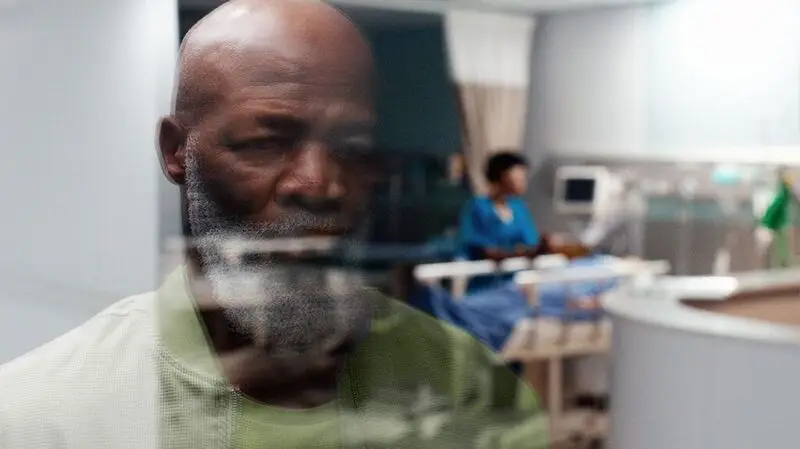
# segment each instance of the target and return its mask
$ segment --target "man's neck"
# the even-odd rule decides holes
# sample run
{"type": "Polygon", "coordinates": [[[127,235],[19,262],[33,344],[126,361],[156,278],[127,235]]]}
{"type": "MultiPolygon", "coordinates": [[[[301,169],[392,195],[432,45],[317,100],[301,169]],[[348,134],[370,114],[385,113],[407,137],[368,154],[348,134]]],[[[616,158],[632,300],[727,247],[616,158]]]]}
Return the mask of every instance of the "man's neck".
{"type": "Polygon", "coordinates": [[[345,358],[345,354],[313,353],[298,354],[280,357],[267,354],[264,348],[253,345],[246,345],[217,352],[223,373],[233,387],[251,399],[261,403],[295,409],[314,408],[330,402],[336,398],[338,381],[343,370],[345,358]]]}
{"type": "Polygon", "coordinates": [[[189,251],[187,257],[190,289],[199,309],[199,317],[205,326],[210,345],[220,361],[223,373],[233,387],[257,402],[289,408],[309,408],[322,405],[334,399],[339,378],[344,366],[346,351],[342,349],[302,353],[280,356],[271,353],[270,348],[256,343],[252,337],[237,332],[224,311],[213,298],[207,281],[203,275],[197,255],[189,251]]]}

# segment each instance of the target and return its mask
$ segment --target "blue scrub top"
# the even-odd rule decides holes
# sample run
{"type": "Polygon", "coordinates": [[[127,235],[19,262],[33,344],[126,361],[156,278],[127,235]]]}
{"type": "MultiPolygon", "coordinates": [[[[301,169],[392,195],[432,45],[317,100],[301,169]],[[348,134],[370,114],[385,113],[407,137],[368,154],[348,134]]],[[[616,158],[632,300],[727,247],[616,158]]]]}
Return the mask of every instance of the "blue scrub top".
{"type": "MultiPolygon", "coordinates": [[[[522,199],[514,197],[507,200],[507,205],[511,212],[511,218],[507,222],[502,220],[495,210],[492,202],[487,196],[479,196],[469,201],[462,212],[459,230],[459,257],[471,260],[481,259],[480,250],[487,248],[494,248],[502,250],[513,250],[517,245],[532,246],[539,244],[540,236],[529,211],[522,199]]],[[[484,288],[508,280],[511,276],[488,276],[474,278],[470,281],[469,290],[473,291],[479,288],[484,288]]]]}

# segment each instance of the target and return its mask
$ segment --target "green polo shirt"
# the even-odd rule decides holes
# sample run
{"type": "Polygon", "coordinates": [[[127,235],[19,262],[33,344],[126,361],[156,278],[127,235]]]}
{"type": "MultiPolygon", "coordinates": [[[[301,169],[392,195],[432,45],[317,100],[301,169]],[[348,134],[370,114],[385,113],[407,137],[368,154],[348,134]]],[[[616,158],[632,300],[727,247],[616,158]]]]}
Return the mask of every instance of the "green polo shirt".
{"type": "Polygon", "coordinates": [[[162,448],[279,449],[310,448],[440,448],[533,449],[546,447],[545,420],[539,410],[534,393],[504,367],[496,363],[492,354],[471,337],[418,311],[373,292],[368,292],[375,306],[371,332],[355,353],[348,357],[336,400],[316,409],[296,411],[256,403],[233,389],[222,375],[219,363],[208,343],[207,335],[188,290],[185,270],[178,270],[167,279],[158,294],[160,341],[161,432],[162,448]]]}

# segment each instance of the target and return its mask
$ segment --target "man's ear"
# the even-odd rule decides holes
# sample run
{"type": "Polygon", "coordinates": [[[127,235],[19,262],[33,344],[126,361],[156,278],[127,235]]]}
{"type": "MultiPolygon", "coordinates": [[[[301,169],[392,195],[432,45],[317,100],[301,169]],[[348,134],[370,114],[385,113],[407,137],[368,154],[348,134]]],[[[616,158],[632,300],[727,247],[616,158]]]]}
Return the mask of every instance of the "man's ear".
{"type": "Polygon", "coordinates": [[[183,185],[185,181],[185,168],[187,132],[171,115],[163,118],[159,121],[157,133],[158,137],[159,159],[164,173],[168,180],[177,185],[183,185]]]}

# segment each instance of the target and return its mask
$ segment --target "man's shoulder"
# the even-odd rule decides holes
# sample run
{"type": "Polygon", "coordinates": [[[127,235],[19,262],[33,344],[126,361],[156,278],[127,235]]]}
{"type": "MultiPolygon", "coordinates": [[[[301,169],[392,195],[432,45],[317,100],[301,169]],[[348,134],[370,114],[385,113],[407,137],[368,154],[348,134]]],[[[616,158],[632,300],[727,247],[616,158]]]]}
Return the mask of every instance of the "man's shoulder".
{"type": "MultiPolygon", "coordinates": [[[[150,414],[138,412],[154,409],[157,393],[154,389],[156,384],[154,323],[154,293],[128,297],[107,308],[80,326],[48,343],[0,367],[0,447],[28,448],[55,447],[109,447],[107,442],[119,440],[115,435],[145,432],[152,426],[150,414]]],[[[150,443],[135,447],[153,447],[150,443]]]]}
{"type": "Polygon", "coordinates": [[[126,298],[105,309],[78,327],[0,367],[0,390],[6,406],[15,395],[29,395],[55,385],[62,389],[69,385],[87,385],[94,381],[108,380],[107,374],[113,370],[114,365],[124,359],[119,356],[122,351],[141,349],[154,335],[154,320],[153,305],[155,296],[152,292],[126,298]]]}
{"type": "Polygon", "coordinates": [[[455,357],[462,359],[471,359],[475,362],[494,364],[495,355],[489,348],[465,331],[451,324],[433,317],[426,313],[409,305],[393,299],[387,299],[394,316],[400,317],[390,331],[399,348],[410,346],[418,349],[415,353],[420,354],[422,349],[433,355],[447,359],[455,357]]]}
{"type": "MultiPolygon", "coordinates": [[[[374,351],[387,350],[392,356],[391,366],[380,369],[383,374],[392,372],[392,367],[400,368],[397,372],[424,377],[435,387],[438,382],[446,382],[445,389],[433,390],[443,392],[470,410],[479,421],[490,427],[489,423],[503,423],[500,427],[507,430],[518,423],[541,439],[539,424],[537,420],[540,407],[536,393],[503,362],[497,354],[465,331],[400,302],[388,299],[395,314],[401,317],[383,341],[392,346],[386,347],[371,346],[374,351]],[[412,367],[409,371],[401,368],[406,365],[412,367]]],[[[524,445],[518,446],[512,445],[507,447],[528,447],[524,445]]]]}

